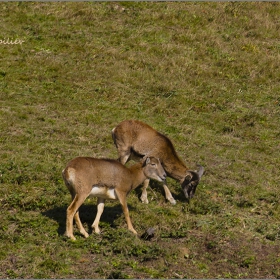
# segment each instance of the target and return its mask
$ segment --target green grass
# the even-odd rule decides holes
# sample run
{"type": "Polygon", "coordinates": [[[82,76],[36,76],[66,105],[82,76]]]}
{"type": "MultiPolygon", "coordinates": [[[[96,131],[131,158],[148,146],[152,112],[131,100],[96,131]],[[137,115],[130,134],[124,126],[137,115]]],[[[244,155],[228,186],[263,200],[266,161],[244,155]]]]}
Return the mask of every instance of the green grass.
{"type": "MultiPolygon", "coordinates": [[[[279,192],[280,136],[279,23],[280,3],[223,2],[219,3],[171,2],[150,3],[140,2],[61,3],[3,2],[0,6],[0,39],[25,40],[21,45],[0,44],[0,159],[0,278],[280,278],[280,223],[279,192]],[[128,231],[120,205],[116,202],[107,202],[100,224],[103,231],[101,235],[92,234],[85,240],[75,228],[76,243],[64,238],[66,209],[70,202],[70,196],[62,180],[61,171],[69,160],[79,155],[114,158],[118,156],[111,137],[111,129],[123,120],[132,118],[144,121],[170,137],[181,157],[192,170],[200,162],[206,170],[194,198],[187,204],[178,183],[168,178],[168,184],[177,202],[175,206],[166,203],[160,183],[152,182],[148,194],[150,205],[139,203],[140,189],[135,190],[128,197],[130,213],[134,227],[141,234],[149,227],[156,227],[155,237],[150,242],[137,238],[128,231]]],[[[80,212],[82,222],[88,231],[96,213],[95,199],[90,199],[82,206],[80,212]]]]}

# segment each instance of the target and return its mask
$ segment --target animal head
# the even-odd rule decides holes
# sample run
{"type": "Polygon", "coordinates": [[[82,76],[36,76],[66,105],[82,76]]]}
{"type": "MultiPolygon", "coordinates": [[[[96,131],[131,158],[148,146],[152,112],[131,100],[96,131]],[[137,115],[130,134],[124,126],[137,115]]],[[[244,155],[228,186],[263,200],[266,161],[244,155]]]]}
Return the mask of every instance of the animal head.
{"type": "Polygon", "coordinates": [[[192,198],[194,196],[196,189],[197,185],[198,185],[201,178],[204,172],[204,168],[201,166],[199,166],[199,171],[188,171],[182,184],[183,191],[185,195],[185,196],[188,200],[192,198]]]}
{"type": "Polygon", "coordinates": [[[142,162],[142,165],[145,176],[146,176],[149,178],[154,179],[160,182],[164,182],[166,179],[166,173],[162,166],[160,161],[158,158],[152,157],[145,157],[142,162]]]}

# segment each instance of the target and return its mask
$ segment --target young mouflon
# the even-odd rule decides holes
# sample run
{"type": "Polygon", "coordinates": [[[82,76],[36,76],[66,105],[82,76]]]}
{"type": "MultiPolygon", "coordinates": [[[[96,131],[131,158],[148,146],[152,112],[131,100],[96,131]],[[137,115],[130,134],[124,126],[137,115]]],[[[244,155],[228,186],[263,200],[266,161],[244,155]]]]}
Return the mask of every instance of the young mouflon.
{"type": "Polygon", "coordinates": [[[72,201],[67,209],[66,228],[66,236],[74,240],[76,239],[73,233],[73,219],[74,219],[81,234],[85,237],[89,236],[85,230],[80,220],[78,210],[87,197],[97,197],[97,213],[94,221],[92,227],[96,233],[100,233],[99,225],[99,221],[104,209],[104,204],[106,199],[114,200],[118,199],[122,207],[129,230],[135,234],[138,234],[133,227],[130,218],[126,198],[130,191],[134,189],[144,182],[148,178],[154,179],[161,182],[165,182],[166,174],[160,162],[160,160],[154,157],[146,157],[141,161],[129,167],[125,166],[116,160],[106,159],[100,159],[89,157],[77,157],[69,162],[66,167],[62,172],[63,179],[72,196],[72,201]]]}

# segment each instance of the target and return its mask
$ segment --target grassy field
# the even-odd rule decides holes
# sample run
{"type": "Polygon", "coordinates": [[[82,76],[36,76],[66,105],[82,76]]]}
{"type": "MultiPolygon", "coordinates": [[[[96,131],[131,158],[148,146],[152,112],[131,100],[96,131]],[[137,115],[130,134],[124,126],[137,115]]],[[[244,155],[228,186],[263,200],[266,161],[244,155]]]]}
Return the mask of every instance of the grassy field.
{"type": "MultiPolygon", "coordinates": [[[[0,188],[0,278],[280,278],[280,211],[279,202],[280,128],[280,3],[256,2],[222,2],[218,3],[166,2],[150,3],[140,2],[66,3],[1,2],[0,7],[0,188]],[[114,158],[118,156],[111,137],[111,129],[124,119],[140,119],[171,138],[178,153],[192,170],[200,162],[206,170],[194,198],[187,204],[179,184],[170,178],[167,182],[178,204],[172,205],[165,201],[161,184],[152,181],[148,192],[150,204],[142,204],[139,199],[141,187],[128,196],[130,213],[134,227],[140,234],[150,227],[156,227],[155,236],[149,242],[134,236],[128,231],[119,203],[107,201],[100,225],[102,235],[91,234],[87,240],[75,230],[77,241],[73,242],[64,237],[66,210],[70,202],[70,195],[62,180],[61,171],[69,160],[77,156],[88,156],[114,158]]],[[[80,215],[86,229],[91,233],[90,226],[96,214],[95,199],[90,199],[81,207],[80,215]]]]}

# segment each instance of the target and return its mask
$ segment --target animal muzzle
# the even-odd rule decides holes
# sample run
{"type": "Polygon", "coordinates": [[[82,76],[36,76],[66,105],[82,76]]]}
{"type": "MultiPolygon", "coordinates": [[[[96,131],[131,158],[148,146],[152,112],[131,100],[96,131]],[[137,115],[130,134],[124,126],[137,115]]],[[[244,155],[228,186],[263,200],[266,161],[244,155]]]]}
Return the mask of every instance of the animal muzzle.
{"type": "Polygon", "coordinates": [[[183,190],[184,194],[188,201],[190,198],[190,196],[187,188],[184,188],[183,190]]]}
{"type": "Polygon", "coordinates": [[[188,201],[194,196],[196,188],[196,184],[195,187],[191,182],[191,184],[183,188],[183,190],[184,194],[188,201]]]}
{"type": "Polygon", "coordinates": [[[161,182],[165,183],[166,181],[166,175],[160,175],[162,176],[158,176],[160,182],[161,182]]]}
{"type": "Polygon", "coordinates": [[[189,174],[186,176],[184,181],[182,185],[184,194],[187,199],[188,200],[189,200],[194,196],[196,189],[197,185],[198,185],[201,178],[204,172],[204,167],[200,165],[198,165],[199,169],[198,171],[189,171],[189,174]]]}

